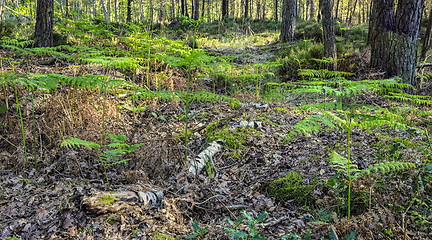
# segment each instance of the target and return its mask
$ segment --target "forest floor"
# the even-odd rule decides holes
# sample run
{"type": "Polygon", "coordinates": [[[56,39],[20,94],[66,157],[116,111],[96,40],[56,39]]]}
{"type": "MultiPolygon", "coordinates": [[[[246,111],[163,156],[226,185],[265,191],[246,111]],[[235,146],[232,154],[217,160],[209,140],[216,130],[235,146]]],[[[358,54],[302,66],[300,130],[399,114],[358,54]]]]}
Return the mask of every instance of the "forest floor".
{"type": "MultiPolygon", "coordinates": [[[[359,239],[432,239],[432,233],[415,225],[413,216],[404,216],[400,206],[406,208],[415,196],[407,184],[400,184],[402,175],[394,174],[381,175],[376,178],[361,178],[353,183],[352,190],[357,194],[352,203],[351,220],[346,218],[346,205],[340,192],[344,185],[333,188],[326,183],[338,173],[328,161],[332,151],[345,152],[347,135],[340,131],[324,131],[318,134],[289,141],[282,141],[292,126],[309,114],[295,108],[296,103],[314,103],[314,98],[293,95],[286,103],[261,103],[254,95],[235,95],[244,104],[238,109],[225,103],[197,102],[192,104],[189,128],[194,132],[188,144],[189,158],[193,159],[209,145],[208,137],[237,126],[244,121],[251,124],[240,131],[228,130],[225,134],[237,144],[222,143],[223,149],[213,157],[212,178],[205,170],[196,177],[189,173],[189,163],[184,160],[184,147],[179,135],[184,128],[183,114],[180,102],[151,101],[147,110],[133,113],[125,108],[130,102],[114,96],[106,101],[106,110],[103,116],[101,104],[102,95],[80,90],[74,97],[70,87],[62,87],[57,91],[47,94],[21,92],[22,96],[32,97],[37,100],[21,99],[21,104],[27,142],[28,165],[25,169],[21,130],[12,88],[5,90],[10,107],[3,116],[0,141],[0,239],[14,236],[24,239],[179,239],[192,234],[192,222],[197,221],[201,228],[209,227],[207,239],[229,239],[229,233],[223,228],[228,226],[226,218],[237,219],[243,210],[255,217],[265,210],[268,214],[264,222],[256,226],[262,236],[272,239],[294,233],[304,237],[310,231],[311,240],[329,237],[329,229],[334,229],[341,239],[354,231],[359,239]],[[130,157],[128,164],[119,164],[107,169],[110,186],[106,183],[103,169],[93,149],[60,147],[60,143],[68,136],[77,136],[88,141],[101,142],[101,122],[103,117],[105,122],[105,132],[125,135],[130,143],[144,143],[130,157]],[[116,192],[128,190],[145,191],[157,189],[164,192],[162,203],[154,207],[129,202],[115,211],[104,210],[95,211],[84,204],[83,199],[101,191],[116,192]],[[304,185],[313,187],[306,201],[298,200],[277,201],[268,194],[268,184],[289,172],[298,172],[304,179],[304,185]],[[32,137],[34,129],[37,134],[37,149],[33,149],[34,143],[32,137]],[[71,99],[75,99],[75,114],[71,116],[71,99]],[[32,129],[33,113],[37,126],[32,129]],[[214,124],[214,134],[207,126],[214,124]]],[[[389,129],[371,132],[353,130],[351,161],[363,169],[377,162],[392,149],[383,146],[393,146],[397,139],[404,139],[406,143],[413,143],[424,138],[402,131],[394,131],[389,129]]],[[[56,61],[49,65],[40,65],[43,59],[36,57],[30,59],[30,70],[23,58],[13,69],[19,73],[59,73],[70,76],[79,73],[102,74],[104,70],[96,66],[78,65],[74,69],[56,61]]],[[[414,162],[421,156],[416,144],[405,144],[404,148],[396,149],[405,161],[414,162]]],[[[250,61],[249,55],[255,56],[254,63],[268,59],[268,52],[252,48],[242,53],[244,61],[250,61]]],[[[357,101],[384,107],[389,103],[380,97],[365,94],[357,97],[357,101]]],[[[185,86],[185,76],[175,72],[171,74],[176,86],[185,86]]],[[[209,50],[210,54],[233,54],[228,50],[209,50]]],[[[416,124],[430,125],[432,121],[429,117],[416,124]]],[[[5,65],[3,71],[12,71],[12,66],[5,65]]],[[[0,105],[7,104],[2,96],[0,105]]],[[[246,231],[247,227],[241,224],[240,229],[246,231]]]]}

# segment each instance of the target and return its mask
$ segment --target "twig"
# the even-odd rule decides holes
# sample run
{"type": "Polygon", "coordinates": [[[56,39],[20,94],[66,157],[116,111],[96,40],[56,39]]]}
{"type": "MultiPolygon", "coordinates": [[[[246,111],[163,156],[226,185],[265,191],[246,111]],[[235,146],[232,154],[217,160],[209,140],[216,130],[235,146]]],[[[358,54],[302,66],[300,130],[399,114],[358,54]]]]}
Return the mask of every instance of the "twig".
{"type": "Polygon", "coordinates": [[[212,199],[219,197],[225,197],[222,195],[215,195],[211,197],[202,202],[197,202],[193,204],[195,205],[201,205],[211,200],[212,199]]]}
{"type": "Polygon", "coordinates": [[[245,208],[249,208],[249,206],[247,205],[229,205],[231,206],[226,206],[226,208],[231,209],[238,209],[245,208]]]}
{"type": "Polygon", "coordinates": [[[282,216],[284,217],[281,217],[272,221],[265,223],[260,224],[256,225],[259,226],[263,228],[266,228],[267,227],[276,225],[282,222],[283,221],[288,220],[291,218],[287,216],[282,216]]]}

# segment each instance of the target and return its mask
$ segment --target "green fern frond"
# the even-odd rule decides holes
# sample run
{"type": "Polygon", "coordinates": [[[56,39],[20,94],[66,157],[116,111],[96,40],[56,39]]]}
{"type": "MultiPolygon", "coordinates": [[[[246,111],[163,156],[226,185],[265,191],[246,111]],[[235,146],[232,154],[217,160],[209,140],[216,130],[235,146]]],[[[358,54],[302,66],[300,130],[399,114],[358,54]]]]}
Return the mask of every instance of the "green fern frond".
{"type": "Polygon", "coordinates": [[[336,108],[339,104],[338,102],[327,102],[323,103],[313,104],[300,106],[297,108],[307,111],[312,110],[332,110],[336,108]]]}
{"type": "Polygon", "coordinates": [[[403,93],[388,93],[391,95],[385,95],[386,98],[393,99],[404,102],[408,102],[413,104],[422,105],[432,105],[432,97],[428,96],[414,95],[403,93]]]}
{"type": "Polygon", "coordinates": [[[323,124],[333,129],[337,127],[325,116],[323,115],[310,115],[296,124],[292,126],[290,131],[283,141],[291,141],[293,138],[301,136],[308,136],[308,135],[313,133],[318,132],[322,129],[321,124],[323,124]]]}
{"type": "Polygon", "coordinates": [[[383,174],[387,173],[391,171],[397,172],[401,171],[405,171],[409,169],[415,168],[416,166],[414,163],[406,162],[388,161],[390,162],[386,162],[378,163],[368,167],[368,168],[363,170],[360,172],[355,174],[354,177],[357,178],[365,174],[369,175],[373,171],[377,173],[381,170],[383,174]]]}
{"type": "Polygon", "coordinates": [[[350,173],[353,173],[360,172],[357,165],[347,161],[349,160],[338,153],[334,151],[333,151],[330,157],[329,161],[332,165],[333,164],[332,168],[336,167],[338,170],[339,171],[347,172],[349,166],[350,170],[350,173]]]}
{"type": "Polygon", "coordinates": [[[72,137],[69,137],[61,142],[61,147],[66,147],[64,146],[71,148],[76,147],[83,146],[96,150],[101,148],[101,146],[100,145],[93,142],[87,141],[80,139],[72,137]]]}

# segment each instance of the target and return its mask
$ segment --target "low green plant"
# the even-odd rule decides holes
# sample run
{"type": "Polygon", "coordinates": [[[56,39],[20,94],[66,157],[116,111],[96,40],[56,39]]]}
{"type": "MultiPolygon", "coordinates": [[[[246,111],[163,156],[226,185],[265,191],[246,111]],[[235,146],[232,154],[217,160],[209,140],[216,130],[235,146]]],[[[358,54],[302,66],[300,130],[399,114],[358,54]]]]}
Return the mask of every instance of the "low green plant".
{"type": "Polygon", "coordinates": [[[116,135],[114,134],[106,134],[109,138],[112,143],[104,145],[100,145],[96,143],[90,141],[86,141],[78,138],[70,137],[62,141],[61,146],[62,147],[66,146],[72,148],[78,146],[84,146],[95,150],[102,165],[103,166],[107,184],[109,188],[109,184],[110,185],[107,174],[107,168],[111,166],[123,163],[127,163],[130,159],[126,158],[128,154],[135,152],[142,144],[126,144],[125,142],[127,139],[125,135],[121,134],[116,135]]]}
{"type": "Polygon", "coordinates": [[[205,239],[208,232],[209,227],[201,228],[200,227],[198,222],[197,221],[193,221],[192,224],[193,232],[192,234],[187,236],[187,239],[205,239]]]}
{"type": "Polygon", "coordinates": [[[248,214],[244,211],[241,212],[242,215],[238,217],[236,221],[231,220],[230,218],[226,218],[226,219],[230,226],[228,227],[224,227],[225,230],[230,233],[230,238],[237,239],[263,240],[267,239],[259,235],[259,230],[254,226],[258,223],[262,222],[267,216],[267,212],[263,212],[258,215],[256,219],[251,215],[248,214]],[[245,222],[247,226],[247,230],[242,230],[240,229],[240,225],[244,223],[245,222]]]}

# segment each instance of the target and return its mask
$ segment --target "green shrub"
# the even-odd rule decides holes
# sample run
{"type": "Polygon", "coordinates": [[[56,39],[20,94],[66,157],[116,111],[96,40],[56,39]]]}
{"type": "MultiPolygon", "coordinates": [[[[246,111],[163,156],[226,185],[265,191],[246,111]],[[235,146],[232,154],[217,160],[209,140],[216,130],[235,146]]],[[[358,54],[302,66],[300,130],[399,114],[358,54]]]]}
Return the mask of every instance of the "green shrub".
{"type": "Polygon", "coordinates": [[[294,199],[297,204],[304,204],[313,200],[311,196],[309,196],[312,192],[315,186],[309,185],[305,185],[303,179],[298,172],[288,172],[285,176],[274,180],[268,187],[268,191],[270,195],[274,197],[278,201],[285,201],[294,199]]]}

